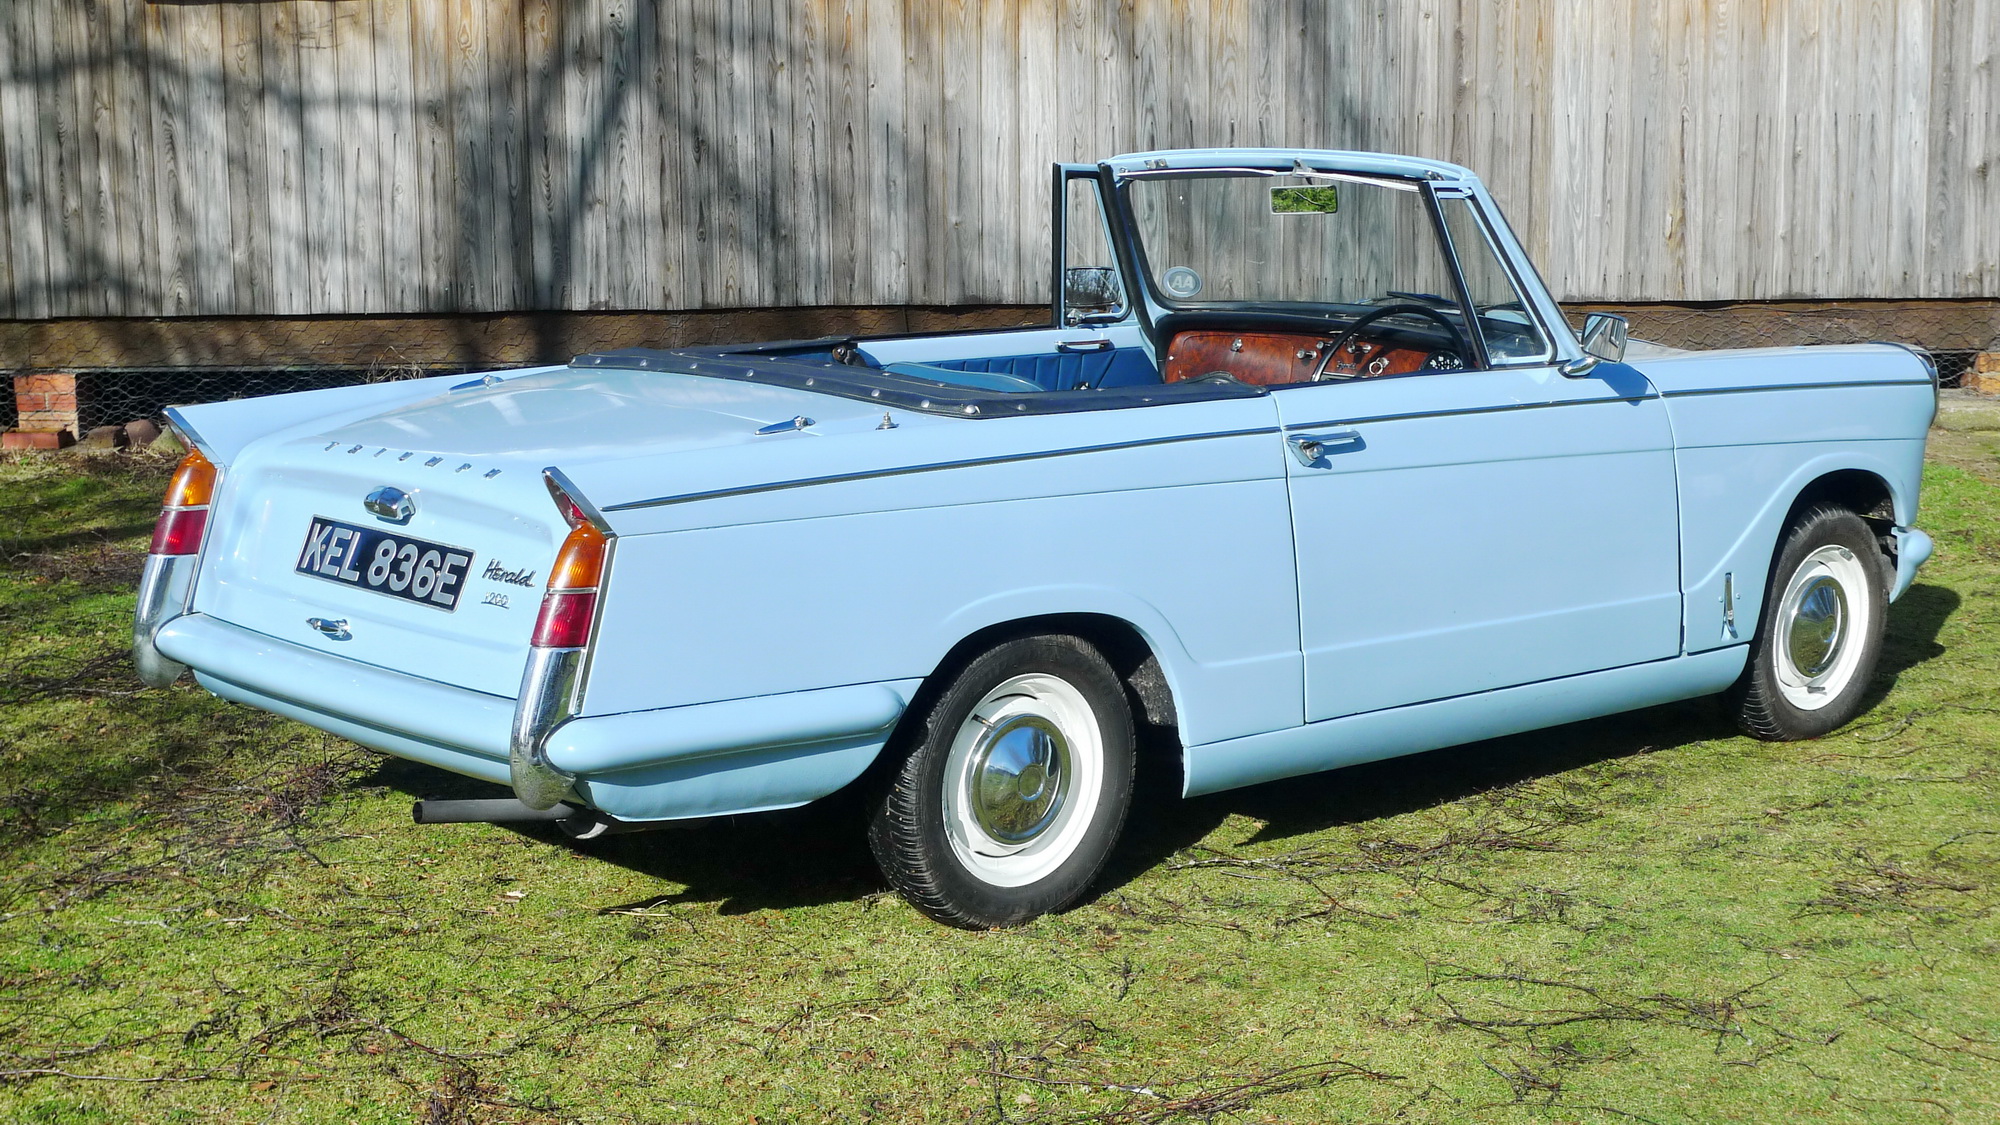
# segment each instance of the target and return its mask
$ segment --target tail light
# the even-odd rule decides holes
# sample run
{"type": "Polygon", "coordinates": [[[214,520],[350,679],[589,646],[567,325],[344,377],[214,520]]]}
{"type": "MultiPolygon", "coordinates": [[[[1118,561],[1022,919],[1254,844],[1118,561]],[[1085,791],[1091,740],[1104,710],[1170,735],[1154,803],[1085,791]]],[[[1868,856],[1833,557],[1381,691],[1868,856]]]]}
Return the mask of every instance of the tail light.
{"type": "Polygon", "coordinates": [[[193,555],[199,552],[218,474],[215,466],[198,450],[191,450],[178,466],[168,487],[162,509],[154,530],[150,551],[153,555],[193,555]]]}
{"type": "Polygon", "coordinates": [[[557,767],[549,760],[546,743],[551,732],[578,713],[582,702],[585,653],[595,623],[599,594],[607,572],[613,537],[605,521],[559,470],[544,468],[544,481],[570,529],[552,566],[526,660],[509,743],[510,777],[518,798],[532,809],[548,809],[573,798],[574,775],[557,767]]]}
{"type": "Polygon", "coordinates": [[[588,643],[611,539],[567,496],[557,490],[556,501],[571,529],[553,564],[531,642],[535,648],[582,648],[588,643]]]}

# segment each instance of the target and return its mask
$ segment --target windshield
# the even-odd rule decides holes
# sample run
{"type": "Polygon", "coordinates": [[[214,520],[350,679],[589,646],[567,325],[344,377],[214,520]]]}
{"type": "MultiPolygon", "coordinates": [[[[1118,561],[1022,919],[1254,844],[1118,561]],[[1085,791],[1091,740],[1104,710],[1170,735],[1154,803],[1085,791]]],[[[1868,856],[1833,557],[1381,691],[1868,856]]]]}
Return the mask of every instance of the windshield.
{"type": "Polygon", "coordinates": [[[1456,289],[1424,195],[1416,183],[1382,178],[1203,173],[1130,179],[1127,189],[1129,205],[1153,285],[1171,306],[1196,307],[1225,303],[1336,305],[1405,302],[1457,307],[1456,289]]]}

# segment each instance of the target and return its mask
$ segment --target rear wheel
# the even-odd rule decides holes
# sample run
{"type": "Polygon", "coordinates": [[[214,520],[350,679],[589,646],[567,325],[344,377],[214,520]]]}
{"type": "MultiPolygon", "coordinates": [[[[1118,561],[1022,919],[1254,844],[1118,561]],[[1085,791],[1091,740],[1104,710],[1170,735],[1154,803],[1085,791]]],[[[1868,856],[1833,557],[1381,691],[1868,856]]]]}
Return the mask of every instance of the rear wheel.
{"type": "Polygon", "coordinates": [[[1740,727],[1756,738],[1779,741],[1815,738],[1829,733],[1857,716],[1881,652],[1887,607],[1886,574],[1883,556],[1868,525],[1855,512],[1824,503],[1807,510],[1791,525],[1775,560],[1748,666],[1730,695],[1740,727]]]}
{"type": "Polygon", "coordinates": [[[1081,638],[1053,634],[1005,642],[973,659],[935,699],[910,735],[912,743],[871,816],[870,845],[889,883],[920,910],[939,921],[970,928],[1008,927],[1074,904],[1100,872],[1120,832],[1130,803],[1134,761],[1132,721],[1123,685],[1105,657],[1081,638]]]}

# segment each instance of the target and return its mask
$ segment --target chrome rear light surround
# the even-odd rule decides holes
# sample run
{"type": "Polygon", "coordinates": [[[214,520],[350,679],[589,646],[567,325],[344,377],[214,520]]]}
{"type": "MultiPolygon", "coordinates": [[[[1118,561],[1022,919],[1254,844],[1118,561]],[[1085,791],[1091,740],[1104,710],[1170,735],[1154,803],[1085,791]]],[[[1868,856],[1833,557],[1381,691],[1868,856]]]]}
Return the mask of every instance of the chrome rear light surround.
{"type": "Polygon", "coordinates": [[[545,467],[544,480],[560,512],[572,508],[605,536],[605,551],[589,632],[582,647],[548,648],[530,647],[516,704],[509,749],[511,779],[519,801],[533,809],[547,809],[573,797],[574,776],[554,766],[547,756],[547,741],[556,729],[579,713],[604,604],[603,591],[608,584],[618,540],[601,513],[558,468],[545,467]]]}
{"type": "MultiPolygon", "coordinates": [[[[186,613],[212,529],[213,496],[220,491],[225,468],[211,457],[217,471],[209,508],[209,526],[205,528],[201,545],[194,554],[166,555],[148,554],[139,585],[133,632],[132,658],[140,679],[149,686],[164,687],[176,682],[188,667],[161,654],[153,642],[159,627],[186,613]]],[[[168,426],[184,447],[209,454],[207,444],[176,408],[168,407],[164,412],[168,426]]]]}

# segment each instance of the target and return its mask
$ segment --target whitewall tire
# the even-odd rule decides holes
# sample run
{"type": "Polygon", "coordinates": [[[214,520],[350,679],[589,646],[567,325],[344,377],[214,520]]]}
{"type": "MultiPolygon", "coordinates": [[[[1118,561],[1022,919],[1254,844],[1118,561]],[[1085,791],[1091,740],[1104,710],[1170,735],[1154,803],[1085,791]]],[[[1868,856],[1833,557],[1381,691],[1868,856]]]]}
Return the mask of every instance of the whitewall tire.
{"type": "Polygon", "coordinates": [[[1838,505],[1822,504],[1805,510],[1789,527],[1775,559],[1747,668],[1731,694],[1739,724],[1749,735],[1768,740],[1792,740],[1821,737],[1858,715],[1881,653],[1887,608],[1887,562],[1870,528],[1858,515],[1838,505]]]}
{"type": "Polygon", "coordinates": [[[1134,760],[1133,725],[1124,685],[1102,654],[1080,638],[1053,634],[1005,641],[970,661],[904,731],[903,758],[873,811],[870,844],[889,883],[922,912],[940,921],[971,928],[1009,927],[1074,904],[1099,874],[1119,834],[1130,802],[1134,760]]]}

